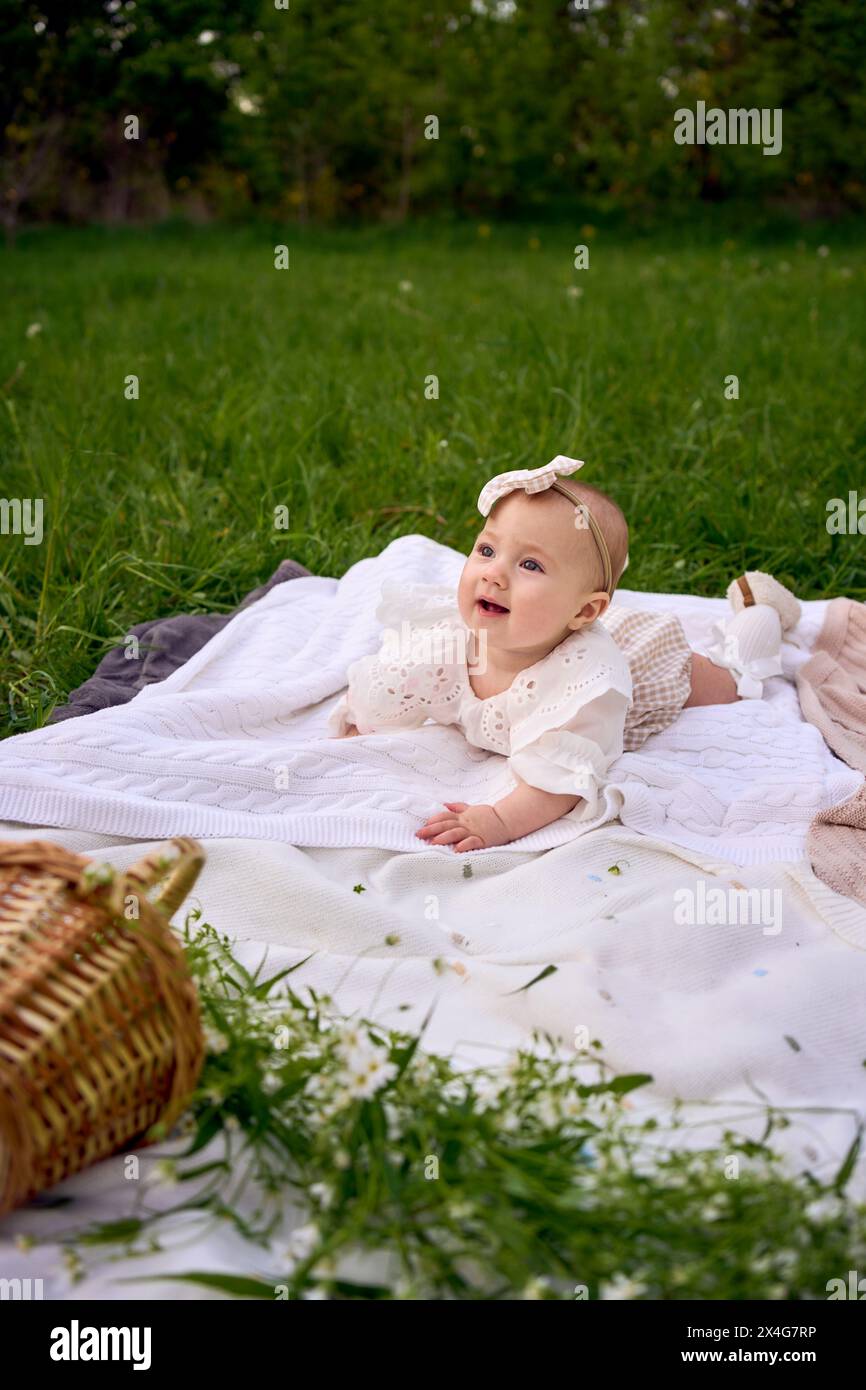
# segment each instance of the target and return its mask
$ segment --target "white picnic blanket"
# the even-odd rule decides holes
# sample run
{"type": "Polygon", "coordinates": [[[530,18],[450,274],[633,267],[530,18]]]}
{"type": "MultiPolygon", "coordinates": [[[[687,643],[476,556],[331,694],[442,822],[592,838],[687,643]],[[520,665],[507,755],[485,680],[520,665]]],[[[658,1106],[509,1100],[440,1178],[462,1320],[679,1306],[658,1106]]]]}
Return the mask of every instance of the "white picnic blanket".
{"type": "MultiPolygon", "coordinates": [[[[203,838],[247,836],[307,847],[364,847],[422,853],[415,831],[444,801],[495,802],[516,786],[505,758],[470,746],[457,728],[432,725],[340,741],[327,736],[327,718],[345,687],[349,663],[379,646],[381,630],[374,615],[383,581],[456,585],[464,556],[421,535],[395,539],[378,556],[355,563],[341,580],[309,576],[280,585],[241,613],[166,681],[145,688],[131,702],[8,739],[0,745],[0,817],[143,839],[187,834],[203,838]]],[[[743,865],[803,859],[806,833],[816,812],[852,797],[864,779],[832,755],[818,731],[802,719],[793,683],[777,677],[762,699],[686,710],[671,727],[612,764],[599,818],[584,823],[569,815],[514,843],[527,852],[558,847],[618,816],[632,830],[743,865]]],[[[726,601],[620,590],[620,604],[677,612],[693,646],[705,647],[713,620],[728,611],[726,601]]],[[[795,635],[807,650],[821,626],[826,602],[811,602],[795,635]]]]}
{"type": "MultiPolygon", "coordinates": [[[[506,846],[478,856],[458,856],[427,847],[413,855],[374,848],[297,848],[274,841],[218,839],[206,844],[206,865],[190,900],[219,931],[237,939],[236,954],[251,967],[268,951],[268,973],[316,953],[291,979],[331,993],[340,1009],[413,1031],[434,1007],[422,1047],[451,1056],[458,1066],[504,1064],[515,1045],[531,1046],[533,1029],[541,1029],[569,1049],[580,1026],[602,1042],[606,1059],[615,1072],[650,1072],[653,1086],[631,1093],[630,1104],[660,1116],[677,1096],[691,1127],[675,1141],[716,1147],[723,1164],[726,1128],[760,1139],[765,1119],[760,1097],[778,1106],[803,1107],[772,1139],[792,1171],[807,1169],[826,1180],[836,1172],[866,1114],[863,1061],[866,1056],[866,910],[828,888],[803,864],[770,863],[739,869],[714,857],[673,847],[609,824],[545,853],[522,853],[506,846]],[[698,907],[713,888],[727,892],[737,884],[766,894],[772,913],[715,926],[698,907]],[[690,925],[676,909],[685,893],[696,908],[690,925]],[[555,971],[523,990],[550,965],[555,971]]],[[[120,1281],[196,1269],[271,1277],[290,1229],[306,1218],[287,1203],[284,1228],[274,1236],[274,1256],[240,1240],[225,1225],[203,1232],[187,1218],[172,1222],[159,1253],[132,1261],[103,1259],[83,1284],[69,1288],[53,1234],[128,1214],[143,1200],[141,1183],[127,1181],[121,1156],[67,1181],[55,1192],[76,1198],[70,1209],[16,1212],[0,1224],[0,1269],[6,1277],[42,1277],[47,1298],[203,1298],[206,1291],[182,1285],[120,1281]],[[51,1240],[25,1254],[15,1248],[14,1236],[24,1232],[51,1240]]],[[[87,832],[0,824],[0,839],[46,838],[124,868],[154,846],[87,832]]],[[[147,1205],[171,1205],[178,1191],[150,1188],[147,1205]]],[[[142,1179],[169,1147],[141,1151],[142,1179]]],[[[866,1190],[863,1161],[855,1174],[855,1190],[866,1190]]],[[[252,1186],[241,1209],[251,1211],[258,1197],[252,1186]]]]}

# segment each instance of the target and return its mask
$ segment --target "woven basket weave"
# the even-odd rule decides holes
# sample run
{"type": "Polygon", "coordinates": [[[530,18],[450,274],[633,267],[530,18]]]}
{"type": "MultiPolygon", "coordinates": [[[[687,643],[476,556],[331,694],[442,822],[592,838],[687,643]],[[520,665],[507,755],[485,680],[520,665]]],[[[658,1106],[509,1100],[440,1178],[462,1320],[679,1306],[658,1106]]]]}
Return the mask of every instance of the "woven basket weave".
{"type": "Polygon", "coordinates": [[[184,1109],[201,1069],[204,1051],[197,994],[181,946],[167,922],[194,884],[204,858],[197,842],[180,837],[167,846],[118,874],[49,842],[0,843],[0,1215],[32,1199],[37,1193],[114,1152],[148,1142],[147,1131],[160,1120],[168,1129],[184,1109]],[[165,879],[161,893],[149,898],[147,894],[165,879]]]}

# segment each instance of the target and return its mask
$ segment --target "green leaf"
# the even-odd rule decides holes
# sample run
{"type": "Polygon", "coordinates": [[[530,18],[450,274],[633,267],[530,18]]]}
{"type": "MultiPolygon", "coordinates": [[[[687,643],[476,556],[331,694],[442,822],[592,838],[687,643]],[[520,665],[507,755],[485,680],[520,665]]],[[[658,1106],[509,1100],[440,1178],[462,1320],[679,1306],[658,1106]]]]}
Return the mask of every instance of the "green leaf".
{"type": "Polygon", "coordinates": [[[263,1281],[241,1276],[203,1272],[190,1272],[176,1275],[144,1276],[138,1278],[122,1279],[117,1282],[125,1283],[174,1281],[190,1283],[219,1290],[237,1297],[275,1300],[275,1284],[268,1284],[263,1281]]]}
{"type": "Polygon", "coordinates": [[[863,1127],[861,1124],[842,1164],[833,1181],[832,1186],[839,1190],[843,1189],[847,1183],[852,1173],[858,1158],[861,1146],[863,1127]]]}
{"type": "Polygon", "coordinates": [[[195,1179],[209,1172],[222,1170],[227,1172],[231,1171],[231,1165],[227,1162],[223,1160],[218,1160],[213,1162],[201,1165],[197,1167],[180,1171],[177,1176],[180,1181],[186,1181],[195,1179]]]}
{"type": "Polygon", "coordinates": [[[122,1242],[132,1239],[141,1233],[144,1227],[144,1222],[137,1218],[126,1218],[111,1222],[99,1224],[81,1236],[76,1238],[76,1243],[84,1245],[96,1245],[105,1243],[122,1242]]]}
{"type": "Polygon", "coordinates": [[[266,998],[273,986],[281,980],[306,964],[316,953],[312,952],[308,956],[294,965],[280,971],[268,980],[258,985],[250,992],[253,998],[261,999],[266,998]]]}
{"type": "Polygon", "coordinates": [[[180,1158],[188,1157],[203,1149],[221,1129],[221,1122],[217,1112],[213,1111],[204,1117],[190,1146],[179,1155],[180,1158]]]}
{"type": "Polygon", "coordinates": [[[624,1094],[639,1087],[652,1083],[654,1077],[650,1074],[626,1074],[617,1076],[609,1082],[609,1090],[616,1094],[624,1094]]]}
{"type": "Polygon", "coordinates": [[[558,972],[558,967],[552,964],[545,967],[542,971],[526,984],[513,991],[507,992],[506,997],[510,995],[526,991],[536,984],[549,976],[558,972]]]}
{"type": "Polygon", "coordinates": [[[362,1299],[388,1298],[392,1291],[386,1286],[361,1284],[343,1280],[335,1280],[333,1284],[334,1291],[349,1297],[356,1297],[362,1299]]]}

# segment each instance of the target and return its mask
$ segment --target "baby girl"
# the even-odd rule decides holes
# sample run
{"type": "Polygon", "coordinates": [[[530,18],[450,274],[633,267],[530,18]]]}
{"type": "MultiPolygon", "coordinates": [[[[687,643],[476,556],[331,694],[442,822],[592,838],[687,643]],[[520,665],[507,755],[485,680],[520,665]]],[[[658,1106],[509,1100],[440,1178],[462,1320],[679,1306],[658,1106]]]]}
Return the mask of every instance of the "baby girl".
{"type": "Polygon", "coordinates": [[[456,593],[421,585],[385,592],[376,614],[381,623],[411,629],[413,651],[394,652],[388,645],[350,665],[348,691],[330,717],[330,730],[337,738],[420,726],[427,721],[457,725],[472,745],[508,756],[517,788],[491,806],[449,802],[416,833],[420,839],[462,852],[508,844],[566,815],[582,821],[596,819],[609,764],[673,722],[682,708],[760,697],[764,678],[781,673],[782,632],[797,623],[801,609],[795,597],[771,576],[755,572],[734,582],[727,590],[735,615],[714,627],[718,639],[706,656],[692,650],[676,616],[610,604],[628,560],[628,526],[619,505],[597,488],[562,481],[583,463],[560,455],[543,467],[499,474],[482,488],[477,507],[486,521],[463,568],[456,593]],[[471,660],[453,643],[443,658],[442,643],[460,637],[472,651],[471,660]]]}

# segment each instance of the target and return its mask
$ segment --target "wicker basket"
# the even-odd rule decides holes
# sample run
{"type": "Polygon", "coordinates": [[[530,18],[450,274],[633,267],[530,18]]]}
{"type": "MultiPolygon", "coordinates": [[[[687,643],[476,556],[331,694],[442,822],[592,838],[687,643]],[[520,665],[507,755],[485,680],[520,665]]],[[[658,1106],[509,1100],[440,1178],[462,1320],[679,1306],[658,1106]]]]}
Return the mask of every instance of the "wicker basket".
{"type": "Polygon", "coordinates": [[[181,946],[167,922],[193,885],[204,859],[197,842],[179,837],[168,846],[119,874],[49,842],[0,843],[0,1215],[32,1199],[37,1193],[118,1150],[147,1143],[147,1130],[160,1120],[168,1130],[184,1108],[201,1070],[204,1048],[197,995],[181,946]],[[148,892],[167,879],[160,894],[148,898],[148,892]]]}

